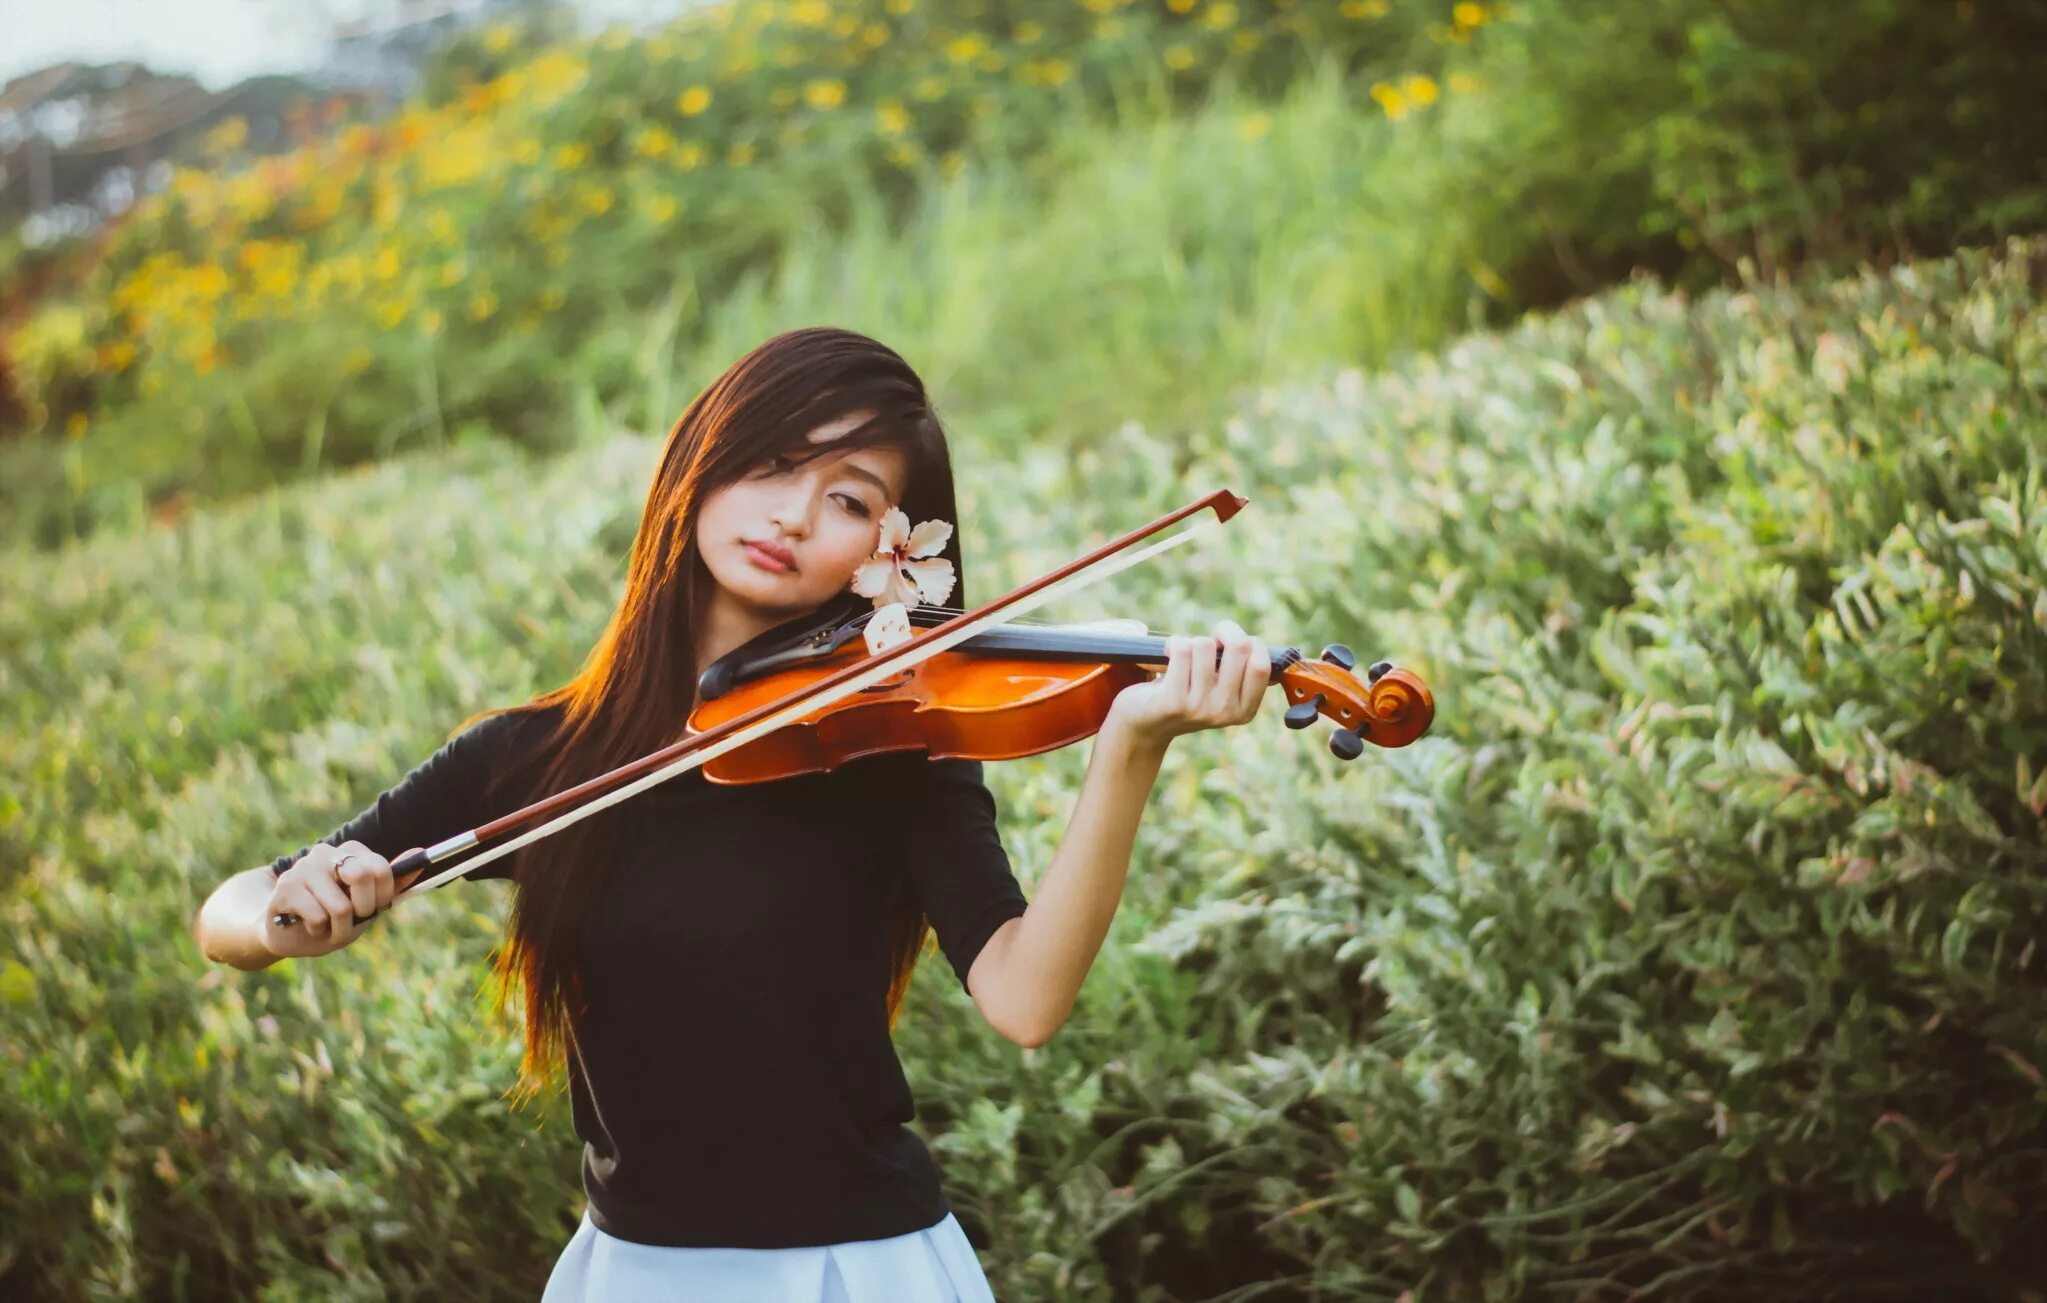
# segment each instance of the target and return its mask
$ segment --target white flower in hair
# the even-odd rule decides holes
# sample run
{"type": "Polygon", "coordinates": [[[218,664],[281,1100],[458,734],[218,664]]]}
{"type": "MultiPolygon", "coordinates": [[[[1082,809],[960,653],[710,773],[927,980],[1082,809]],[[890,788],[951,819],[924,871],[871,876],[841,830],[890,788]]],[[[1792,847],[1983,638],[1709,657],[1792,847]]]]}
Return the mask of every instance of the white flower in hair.
{"type": "Polygon", "coordinates": [[[855,571],[849,587],[857,594],[872,598],[877,609],[866,625],[865,638],[871,654],[912,637],[906,603],[940,604],[952,592],[955,581],[953,564],[938,555],[952,536],[952,524],[941,520],[923,521],[912,530],[905,512],[893,506],[882,516],[877,551],[855,571]]]}

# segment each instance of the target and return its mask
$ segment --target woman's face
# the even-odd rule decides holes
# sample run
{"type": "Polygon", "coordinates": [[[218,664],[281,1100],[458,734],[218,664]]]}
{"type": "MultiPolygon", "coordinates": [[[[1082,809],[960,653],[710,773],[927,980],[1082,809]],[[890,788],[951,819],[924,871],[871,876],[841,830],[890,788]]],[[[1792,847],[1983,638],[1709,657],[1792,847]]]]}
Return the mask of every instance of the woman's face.
{"type": "Polygon", "coordinates": [[[789,619],[819,606],[847,588],[855,570],[875,552],[883,513],[901,500],[907,474],[907,456],[898,449],[877,447],[831,452],[830,446],[866,416],[856,412],[808,432],[809,442],[824,449],[798,464],[779,454],[706,497],[698,515],[697,538],[704,564],[726,596],[765,620],[789,619]],[[790,569],[778,569],[748,545],[757,543],[786,550],[790,569]]]}

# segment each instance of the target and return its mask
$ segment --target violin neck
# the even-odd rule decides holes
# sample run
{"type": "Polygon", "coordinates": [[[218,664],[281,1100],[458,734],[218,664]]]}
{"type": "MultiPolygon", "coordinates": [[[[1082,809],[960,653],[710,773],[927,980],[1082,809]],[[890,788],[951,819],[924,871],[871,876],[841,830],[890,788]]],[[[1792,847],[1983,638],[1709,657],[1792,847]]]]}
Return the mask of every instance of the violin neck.
{"type": "MultiPolygon", "coordinates": [[[[1078,628],[1040,627],[1005,625],[978,633],[955,645],[956,651],[991,654],[1020,653],[1038,659],[1101,663],[1143,663],[1163,666],[1168,662],[1167,639],[1161,635],[1094,632],[1078,628]]],[[[1278,682],[1285,668],[1301,658],[1297,648],[1268,648],[1269,682],[1278,682]]]]}

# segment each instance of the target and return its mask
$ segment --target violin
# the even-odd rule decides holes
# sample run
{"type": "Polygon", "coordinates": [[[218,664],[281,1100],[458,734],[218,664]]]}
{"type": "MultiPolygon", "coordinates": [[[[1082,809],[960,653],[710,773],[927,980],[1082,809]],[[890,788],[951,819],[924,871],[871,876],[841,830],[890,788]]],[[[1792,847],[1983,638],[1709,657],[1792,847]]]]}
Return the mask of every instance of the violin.
{"type": "MultiPolygon", "coordinates": [[[[687,725],[702,727],[667,747],[429,847],[411,849],[389,864],[396,879],[474,850],[478,853],[413,883],[393,898],[393,906],[695,767],[722,784],[756,782],[818,771],[876,751],[921,750],[936,758],[1004,759],[1041,753],[1099,732],[1117,693],[1168,663],[1164,640],[1134,620],[1033,627],[1012,624],[1021,613],[1101,579],[1229,520],[1249,500],[1219,489],[969,612],[919,608],[922,632],[873,652],[852,640],[873,612],[784,638],[796,622],[771,631],[705,669],[687,725]],[[1214,516],[1139,549],[1133,545],[1190,516],[1213,510],[1214,516]],[[496,839],[543,819],[514,838],[496,839]]],[[[1273,682],[1283,683],[1289,699],[1285,723],[1299,730],[1326,714],[1338,724],[1329,745],[1344,760],[1355,759],[1367,741],[1382,747],[1405,746],[1426,732],[1435,714],[1431,692],[1417,676],[1380,660],[1358,681],[1349,648],[1331,643],[1312,661],[1290,646],[1271,653],[1273,682]]],[[[272,922],[288,927],[297,917],[279,913],[272,922]]]]}
{"type": "MultiPolygon", "coordinates": [[[[720,784],[755,783],[829,770],[847,761],[888,751],[921,751],[931,759],[1004,760],[1039,754],[1091,737],[1100,730],[1118,693],[1167,666],[1166,639],[1132,618],[1057,625],[1007,625],[987,631],[703,764],[704,777],[720,784]]],[[[1435,711],[1431,692],[1417,675],[1383,660],[1370,665],[1360,680],[1351,648],[1333,642],[1311,661],[1294,647],[1269,648],[1271,682],[1281,685],[1289,703],[1283,719],[1289,728],[1304,729],[1326,714],[1336,725],[1329,748],[1340,760],[1355,760],[1367,742],[1383,748],[1406,746],[1427,731],[1435,711]]],[[[811,629],[785,644],[757,650],[750,644],[711,664],[698,679],[699,698],[687,725],[699,733],[802,694],[814,684],[870,656],[860,637],[869,613],[811,629]]],[[[909,613],[912,625],[939,626],[950,617],[944,609],[920,607],[909,613]]]]}

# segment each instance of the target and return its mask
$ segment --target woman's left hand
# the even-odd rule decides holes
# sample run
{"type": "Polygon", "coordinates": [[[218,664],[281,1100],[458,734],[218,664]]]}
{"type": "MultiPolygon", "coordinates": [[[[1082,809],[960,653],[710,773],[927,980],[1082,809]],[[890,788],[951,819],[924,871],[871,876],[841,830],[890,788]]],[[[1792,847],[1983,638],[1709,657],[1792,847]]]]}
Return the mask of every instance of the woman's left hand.
{"type": "Polygon", "coordinates": [[[1167,669],[1148,681],[1127,686],[1114,699],[1104,727],[1121,727],[1138,739],[1163,749],[1175,736],[1208,728],[1242,725],[1254,718],[1272,681],[1270,655],[1264,642],[1227,619],[1216,622],[1216,636],[1169,635],[1166,641],[1167,669]]]}

